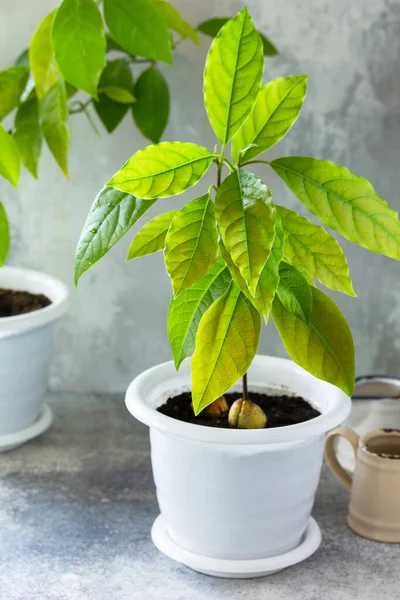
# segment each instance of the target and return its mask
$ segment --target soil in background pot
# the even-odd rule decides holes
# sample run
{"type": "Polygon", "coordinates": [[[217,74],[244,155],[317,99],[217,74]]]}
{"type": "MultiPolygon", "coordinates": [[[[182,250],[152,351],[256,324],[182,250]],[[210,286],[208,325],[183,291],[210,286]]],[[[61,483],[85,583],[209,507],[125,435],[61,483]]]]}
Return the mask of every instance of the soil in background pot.
{"type": "MultiPolygon", "coordinates": [[[[303,398],[296,396],[279,395],[259,393],[249,391],[249,399],[260,406],[267,416],[267,423],[266,428],[281,427],[295,424],[310,420],[322,414],[303,398]]],[[[192,398],[190,392],[185,392],[177,396],[170,398],[161,406],[157,409],[160,413],[184,422],[211,427],[230,428],[227,414],[217,418],[211,418],[201,414],[195,417],[191,405],[192,398]]],[[[226,400],[229,408],[235,400],[242,397],[241,393],[236,392],[224,394],[226,400]]]]}
{"type": "Polygon", "coordinates": [[[41,294],[33,294],[26,291],[13,290],[0,288],[0,317],[8,317],[20,315],[44,308],[51,304],[49,298],[41,294]]]}

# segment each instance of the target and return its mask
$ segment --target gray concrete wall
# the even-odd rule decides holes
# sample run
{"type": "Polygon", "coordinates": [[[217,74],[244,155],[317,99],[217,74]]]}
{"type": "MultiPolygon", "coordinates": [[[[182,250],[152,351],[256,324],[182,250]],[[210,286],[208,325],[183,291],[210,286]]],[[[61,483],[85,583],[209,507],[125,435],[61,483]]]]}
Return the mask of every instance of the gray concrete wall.
{"type": "MultiPolygon", "coordinates": [[[[73,390],[123,390],[132,377],[144,368],[171,357],[165,328],[170,289],[160,254],[125,264],[126,253],[131,237],[131,233],[84,277],[77,292],[72,285],[74,250],[83,223],[96,192],[133,152],[145,143],[128,118],[114,134],[96,137],[83,115],[71,117],[72,137],[70,159],[70,181],[64,180],[48,151],[44,151],[37,183],[24,171],[18,191],[1,180],[0,193],[12,220],[13,244],[9,262],[47,271],[68,283],[71,289],[72,303],[70,314],[58,328],[52,382],[55,387],[73,390]]],[[[379,193],[396,209],[400,209],[400,0],[250,0],[247,4],[256,23],[279,47],[281,55],[265,63],[269,78],[305,72],[309,74],[308,98],[298,123],[285,140],[271,152],[271,156],[290,154],[312,155],[333,160],[370,179],[379,193]]],[[[383,257],[371,254],[347,242],[342,243],[348,254],[358,300],[335,295],[353,330],[356,343],[358,372],[399,373],[400,335],[400,265],[383,257]]],[[[202,70],[209,41],[205,37],[201,50],[186,42],[177,53],[174,68],[164,70],[172,89],[172,115],[165,139],[191,141],[212,147],[215,141],[202,105],[202,70]]],[[[8,66],[28,41],[41,17],[58,3],[54,0],[0,0],[0,69],[8,66]]],[[[195,23],[212,16],[233,14],[243,6],[241,0],[174,0],[190,22],[195,23]]],[[[275,199],[306,214],[297,201],[265,167],[257,170],[271,188],[275,199]]],[[[210,179],[178,199],[160,200],[152,210],[153,215],[178,207],[207,188],[210,179]]],[[[262,333],[261,352],[285,356],[285,351],[270,323],[262,333]]]]}

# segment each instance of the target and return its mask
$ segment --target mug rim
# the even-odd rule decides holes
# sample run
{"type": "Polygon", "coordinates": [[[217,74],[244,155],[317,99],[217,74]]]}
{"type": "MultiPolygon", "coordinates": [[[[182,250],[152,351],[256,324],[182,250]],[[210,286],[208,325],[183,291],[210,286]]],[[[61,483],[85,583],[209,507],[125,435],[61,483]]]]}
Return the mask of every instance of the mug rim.
{"type": "Polygon", "coordinates": [[[382,428],[376,430],[370,431],[364,434],[359,437],[359,449],[365,452],[368,456],[373,457],[378,460],[391,461],[400,461],[400,448],[398,454],[378,453],[373,451],[368,448],[368,442],[378,436],[386,435],[389,436],[391,435],[400,439],[400,428],[382,428]]]}

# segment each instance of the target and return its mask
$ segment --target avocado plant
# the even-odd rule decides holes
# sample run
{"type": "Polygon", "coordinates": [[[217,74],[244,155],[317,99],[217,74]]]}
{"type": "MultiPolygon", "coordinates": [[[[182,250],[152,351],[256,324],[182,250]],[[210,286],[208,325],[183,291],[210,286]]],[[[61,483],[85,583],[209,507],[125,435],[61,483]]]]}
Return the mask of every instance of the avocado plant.
{"type": "MultiPolygon", "coordinates": [[[[276,203],[266,182],[248,170],[254,164],[261,164],[275,172],[307,209],[325,225],[345,238],[374,252],[400,260],[400,225],[397,213],[378,195],[367,180],[327,160],[300,156],[290,156],[269,160],[258,158],[285,136],[298,118],[306,93],[307,75],[297,75],[275,79],[263,85],[263,43],[245,7],[221,28],[210,46],[204,73],[204,101],[209,120],[219,142],[213,151],[194,143],[166,142],[149,146],[136,152],[111,178],[95,199],[79,241],[76,256],[75,281],[110,249],[154,203],[183,192],[196,185],[213,164],[216,169],[216,179],[207,192],[191,200],[180,210],[172,210],[150,220],[135,236],[129,248],[128,260],[163,250],[166,268],[174,290],[168,317],[168,333],[176,368],[191,352],[192,392],[193,409],[196,415],[216,401],[242,377],[243,381],[243,401],[248,399],[246,374],[258,350],[262,320],[267,321],[271,315],[288,354],[298,364],[316,377],[336,385],[349,395],[353,392],[355,370],[354,345],[350,328],[335,302],[315,285],[314,280],[332,289],[355,297],[346,258],[339,244],[323,227],[276,203]],[[231,142],[231,156],[226,154],[231,142]]],[[[236,406],[230,424],[240,422],[240,407],[236,406]]]]}

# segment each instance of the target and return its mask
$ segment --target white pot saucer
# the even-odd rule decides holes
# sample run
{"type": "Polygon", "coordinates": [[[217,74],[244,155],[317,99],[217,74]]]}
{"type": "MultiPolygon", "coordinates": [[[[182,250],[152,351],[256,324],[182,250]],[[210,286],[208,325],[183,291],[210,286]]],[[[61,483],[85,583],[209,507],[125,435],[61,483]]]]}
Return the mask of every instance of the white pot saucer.
{"type": "Polygon", "coordinates": [[[177,544],[170,538],[161,515],[159,515],[153,525],[151,533],[153,542],[159,550],[170,558],[179,562],[194,570],[207,575],[226,578],[255,578],[270,575],[305,560],[317,550],[321,542],[321,532],[317,523],[311,516],[299,547],[278,556],[252,560],[239,560],[217,559],[195,554],[186,550],[177,544]]]}
{"type": "Polygon", "coordinates": [[[51,426],[53,419],[52,411],[49,406],[45,403],[41,415],[35,423],[24,429],[14,433],[2,435],[0,435],[0,453],[9,451],[19,446],[40,435],[44,432],[51,426]]]}

